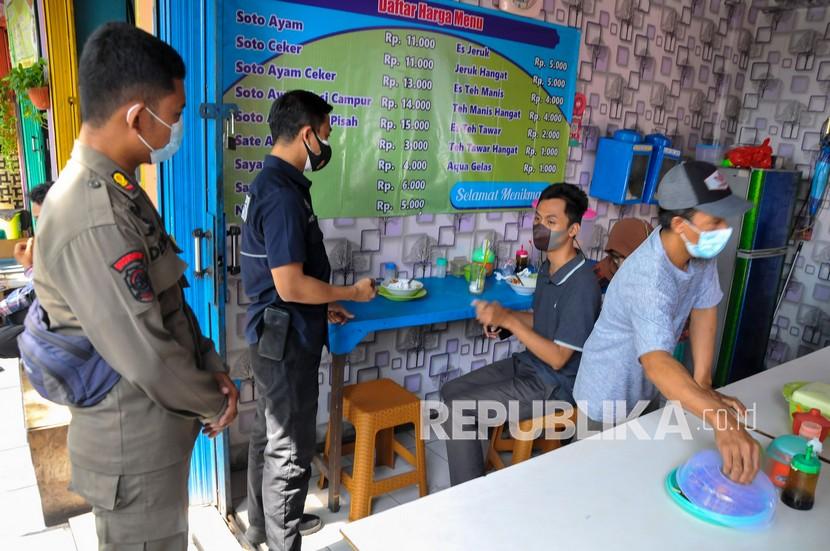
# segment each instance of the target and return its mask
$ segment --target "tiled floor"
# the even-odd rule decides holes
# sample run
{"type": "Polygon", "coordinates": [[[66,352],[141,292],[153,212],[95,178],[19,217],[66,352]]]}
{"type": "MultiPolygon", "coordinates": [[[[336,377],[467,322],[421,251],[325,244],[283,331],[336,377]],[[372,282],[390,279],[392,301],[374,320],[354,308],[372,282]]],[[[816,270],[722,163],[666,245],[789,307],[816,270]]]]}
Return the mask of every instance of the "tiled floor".
{"type": "MultiPolygon", "coordinates": [[[[17,359],[7,360],[0,359],[0,428],[0,551],[97,551],[98,545],[92,513],[71,518],[69,523],[47,529],[44,522],[40,494],[28,442],[24,416],[23,395],[17,359]]],[[[191,540],[190,551],[220,551],[241,548],[216,509],[212,507],[192,507],[190,513],[191,540]]]]}
{"type": "Polygon", "coordinates": [[[14,549],[2,543],[28,533],[40,531],[45,528],[40,502],[40,497],[26,434],[18,363],[16,359],[8,360],[0,360],[0,365],[3,369],[0,373],[0,513],[0,549],[14,549]]]}
{"type": "MultiPolygon", "coordinates": [[[[71,519],[69,524],[49,529],[45,528],[38,489],[26,436],[19,374],[16,360],[0,360],[0,366],[5,367],[0,373],[0,512],[0,549],[14,549],[64,551],[92,551],[98,547],[91,513],[71,519]]],[[[352,548],[343,540],[340,530],[348,521],[349,505],[349,493],[344,488],[341,497],[341,508],[337,514],[327,510],[327,492],[317,487],[318,474],[315,468],[306,502],[306,511],[320,515],[325,525],[321,531],[304,539],[302,548],[307,551],[327,550],[347,551],[352,548]]],[[[194,539],[200,539],[198,549],[235,549],[238,545],[214,508],[191,511],[191,522],[194,539]]],[[[444,442],[428,441],[426,445],[427,478],[430,495],[449,487],[449,476],[444,442]]],[[[417,486],[411,486],[374,499],[372,509],[373,515],[419,498],[417,486]]],[[[248,525],[245,507],[245,473],[234,472],[232,486],[239,505],[238,518],[243,528],[248,525]]],[[[394,468],[380,467],[375,471],[375,478],[382,478],[412,469],[407,462],[398,457],[394,468]]],[[[409,449],[414,449],[415,441],[412,432],[396,433],[399,441],[409,449]]],[[[351,465],[351,457],[346,457],[343,464],[348,469],[351,465]]]]}
{"type": "MultiPolygon", "coordinates": [[[[303,551],[347,551],[352,549],[343,539],[339,529],[348,523],[349,505],[349,492],[342,488],[340,511],[334,514],[327,509],[327,490],[320,490],[317,485],[319,475],[314,471],[305,506],[305,512],[316,514],[322,518],[324,526],[321,531],[303,539],[303,551]]],[[[426,445],[427,479],[430,494],[449,488],[449,476],[444,442],[430,441],[426,445]]],[[[372,509],[373,514],[387,510],[417,499],[419,495],[417,486],[411,486],[382,496],[373,500],[372,509]]],[[[394,468],[378,467],[375,471],[375,477],[379,479],[412,469],[407,462],[398,457],[394,468]]],[[[415,441],[412,432],[404,432],[396,435],[399,441],[410,449],[414,449],[415,441]]],[[[238,504],[237,513],[240,524],[247,528],[247,513],[245,501],[243,498],[238,504]]],[[[244,473],[234,473],[233,485],[244,484],[244,473]]],[[[346,457],[343,462],[347,469],[351,464],[351,458],[346,457]]]]}

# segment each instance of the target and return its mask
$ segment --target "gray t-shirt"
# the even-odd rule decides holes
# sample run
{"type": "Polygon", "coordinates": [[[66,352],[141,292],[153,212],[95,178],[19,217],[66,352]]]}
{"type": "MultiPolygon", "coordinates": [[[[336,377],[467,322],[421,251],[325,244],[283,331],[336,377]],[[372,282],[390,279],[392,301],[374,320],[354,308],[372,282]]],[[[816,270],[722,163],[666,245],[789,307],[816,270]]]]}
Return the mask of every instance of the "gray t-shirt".
{"type": "Polygon", "coordinates": [[[588,417],[595,421],[603,420],[603,401],[626,401],[626,416],[636,405],[639,400],[651,401],[659,395],[656,387],[647,379],[638,358],[652,351],[673,352],[692,309],[704,309],[716,306],[722,297],[715,260],[692,259],[685,271],[672,264],[663,248],[659,226],[638,249],[630,255],[613,278],[607,290],[599,319],[585,344],[574,390],[576,402],[586,402],[588,417]]]}
{"type": "Polygon", "coordinates": [[[571,357],[559,370],[553,369],[529,350],[518,353],[519,360],[534,367],[541,378],[557,387],[550,399],[565,400],[573,403],[573,388],[580,362],[580,355],[583,345],[590,334],[598,315],[601,303],[601,291],[595,275],[581,252],[551,275],[549,261],[545,261],[539,273],[533,301],[533,328],[536,333],[561,346],[573,350],[571,357]]]}

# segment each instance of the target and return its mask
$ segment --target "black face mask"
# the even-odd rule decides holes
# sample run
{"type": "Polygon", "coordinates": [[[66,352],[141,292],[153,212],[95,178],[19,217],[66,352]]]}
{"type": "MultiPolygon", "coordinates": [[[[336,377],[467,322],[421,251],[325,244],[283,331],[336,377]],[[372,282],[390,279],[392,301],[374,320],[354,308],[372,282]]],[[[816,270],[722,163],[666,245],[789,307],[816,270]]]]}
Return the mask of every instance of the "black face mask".
{"type": "Polygon", "coordinates": [[[555,250],[562,246],[566,240],[568,236],[567,230],[552,231],[543,224],[539,223],[533,225],[532,231],[533,237],[533,243],[536,248],[543,252],[547,252],[555,250]]]}
{"type": "Polygon", "coordinates": [[[327,141],[323,140],[317,135],[316,131],[313,131],[314,135],[320,147],[320,154],[315,154],[304,140],[303,142],[308,155],[304,171],[316,171],[320,170],[326,166],[332,157],[332,149],[327,141]]]}

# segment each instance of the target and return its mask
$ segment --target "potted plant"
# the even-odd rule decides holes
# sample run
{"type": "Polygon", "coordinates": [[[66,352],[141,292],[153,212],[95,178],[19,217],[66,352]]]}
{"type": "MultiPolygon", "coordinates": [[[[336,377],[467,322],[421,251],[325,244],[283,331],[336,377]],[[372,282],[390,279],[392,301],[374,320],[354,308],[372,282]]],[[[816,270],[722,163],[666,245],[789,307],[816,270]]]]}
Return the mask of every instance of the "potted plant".
{"type": "MultiPolygon", "coordinates": [[[[40,58],[37,62],[27,67],[23,67],[21,64],[11,70],[7,78],[10,87],[17,95],[19,99],[26,93],[34,106],[37,110],[47,110],[50,106],[49,89],[46,83],[44,72],[46,61],[40,58]]],[[[24,116],[30,117],[32,113],[24,112],[24,116]]]]}

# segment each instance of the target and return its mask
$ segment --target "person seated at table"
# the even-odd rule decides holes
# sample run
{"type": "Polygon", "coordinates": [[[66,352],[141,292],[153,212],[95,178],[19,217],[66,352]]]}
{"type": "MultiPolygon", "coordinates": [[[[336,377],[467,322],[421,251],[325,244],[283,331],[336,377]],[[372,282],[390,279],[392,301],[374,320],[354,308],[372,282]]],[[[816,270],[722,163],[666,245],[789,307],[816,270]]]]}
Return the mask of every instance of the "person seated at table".
{"type": "MultiPolygon", "coordinates": [[[[572,392],[583,344],[592,330],[600,309],[601,293],[599,286],[581,251],[575,248],[574,241],[580,229],[581,220],[588,206],[588,199],[584,192],[573,184],[554,184],[543,191],[537,204],[533,227],[533,244],[546,255],[540,270],[533,299],[533,313],[508,310],[495,302],[476,301],[476,316],[488,336],[493,337],[502,329],[512,332],[527,350],[481,368],[445,384],[439,391],[450,412],[444,426],[449,438],[446,442],[451,484],[456,485],[483,475],[485,468],[481,444],[477,439],[454,438],[454,432],[471,428],[462,426],[462,412],[454,410],[453,403],[464,400],[498,402],[509,409],[509,402],[517,402],[520,419],[509,419],[516,422],[529,418],[534,414],[533,401],[558,400],[573,402],[572,392]]],[[[463,414],[470,414],[478,425],[476,408],[464,409],[463,414]]]]}
{"type": "Polygon", "coordinates": [[[713,164],[696,161],[687,161],[672,168],[662,179],[659,188],[659,227],[622,265],[609,285],[599,319],[584,346],[574,392],[581,414],[587,415],[589,428],[598,429],[605,425],[616,424],[655,408],[660,392],[668,400],[678,401],[683,407],[715,428],[715,440],[724,462],[724,472],[733,480],[744,483],[752,480],[759,467],[759,447],[737,418],[746,410],[741,403],[712,389],[712,368],[717,322],[717,306],[723,295],[719,283],[715,257],[724,249],[732,233],[726,219],[746,212],[752,205],[732,194],[723,176],[713,164]],[[671,355],[690,314],[690,337],[694,368],[693,375],[671,355]]]}
{"type": "MultiPolygon", "coordinates": [[[[17,344],[17,337],[23,330],[23,324],[30,305],[35,297],[34,287],[32,278],[33,268],[34,238],[30,238],[25,242],[16,243],[14,249],[14,258],[23,268],[27,282],[24,286],[14,290],[4,299],[0,301],[0,315],[4,321],[0,326],[0,358],[14,358],[19,357],[19,350],[17,344]]],[[[32,216],[36,219],[40,214],[40,210],[47,193],[53,182],[49,181],[32,189],[29,195],[32,205],[32,216]]]]}
{"type": "Polygon", "coordinates": [[[635,218],[629,218],[618,220],[610,230],[605,250],[607,255],[592,267],[602,289],[605,290],[616,272],[628,256],[632,253],[647,239],[653,228],[648,222],[635,218]]]}

